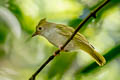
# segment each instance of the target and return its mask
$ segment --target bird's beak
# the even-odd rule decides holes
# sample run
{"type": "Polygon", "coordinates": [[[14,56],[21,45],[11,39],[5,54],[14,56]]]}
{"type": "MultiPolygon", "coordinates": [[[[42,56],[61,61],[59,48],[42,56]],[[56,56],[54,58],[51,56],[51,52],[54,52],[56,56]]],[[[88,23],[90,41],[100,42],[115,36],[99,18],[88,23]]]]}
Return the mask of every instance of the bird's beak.
{"type": "Polygon", "coordinates": [[[37,35],[38,35],[36,31],[32,36],[33,37],[37,35]]]}

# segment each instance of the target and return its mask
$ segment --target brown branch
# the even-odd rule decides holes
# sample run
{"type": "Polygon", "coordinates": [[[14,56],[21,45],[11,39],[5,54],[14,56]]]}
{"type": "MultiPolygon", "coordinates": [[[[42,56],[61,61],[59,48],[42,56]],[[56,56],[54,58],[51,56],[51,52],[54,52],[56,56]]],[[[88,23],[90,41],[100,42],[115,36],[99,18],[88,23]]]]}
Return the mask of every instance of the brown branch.
{"type": "Polygon", "coordinates": [[[96,18],[96,13],[107,4],[110,0],[105,0],[105,1],[91,12],[79,25],[71,36],[60,49],[56,50],[54,54],[48,58],[48,60],[35,72],[29,80],[35,80],[35,78],[42,69],[52,60],[53,60],[56,55],[60,54],[60,51],[64,49],[66,46],[73,38],[76,34],[88,20],[92,17],[96,18]]]}

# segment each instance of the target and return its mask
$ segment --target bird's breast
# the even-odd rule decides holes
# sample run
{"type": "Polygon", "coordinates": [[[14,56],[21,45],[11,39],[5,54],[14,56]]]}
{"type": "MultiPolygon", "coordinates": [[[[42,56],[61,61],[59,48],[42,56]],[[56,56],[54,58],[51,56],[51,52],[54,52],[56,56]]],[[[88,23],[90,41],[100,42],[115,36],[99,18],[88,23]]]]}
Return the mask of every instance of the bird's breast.
{"type": "Polygon", "coordinates": [[[49,42],[58,47],[61,45],[63,45],[67,39],[66,37],[58,33],[56,29],[54,29],[50,31],[46,31],[46,34],[45,32],[43,36],[49,41],[49,42]]]}

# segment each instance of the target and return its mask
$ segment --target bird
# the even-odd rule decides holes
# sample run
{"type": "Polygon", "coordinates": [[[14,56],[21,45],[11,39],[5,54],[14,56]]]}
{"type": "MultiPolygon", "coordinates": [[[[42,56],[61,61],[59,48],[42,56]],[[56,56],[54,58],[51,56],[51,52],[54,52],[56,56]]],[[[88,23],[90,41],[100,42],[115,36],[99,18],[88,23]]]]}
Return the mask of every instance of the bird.
{"type": "MultiPolygon", "coordinates": [[[[46,21],[46,18],[43,18],[43,20],[42,18],[36,27],[36,30],[32,36],[33,37],[37,35],[39,35],[45,37],[50,43],[59,48],[62,45],[70,38],[73,33],[74,33],[75,29],[69,26],[61,24],[58,24],[46,21]]],[[[75,36],[73,38],[66,46],[64,49],[65,52],[69,52],[77,50],[81,50],[84,51],[90,55],[96,62],[99,66],[103,66],[106,62],[105,58],[95,50],[95,49],[88,41],[85,37],[85,36],[78,32],[77,32],[75,36]]]]}

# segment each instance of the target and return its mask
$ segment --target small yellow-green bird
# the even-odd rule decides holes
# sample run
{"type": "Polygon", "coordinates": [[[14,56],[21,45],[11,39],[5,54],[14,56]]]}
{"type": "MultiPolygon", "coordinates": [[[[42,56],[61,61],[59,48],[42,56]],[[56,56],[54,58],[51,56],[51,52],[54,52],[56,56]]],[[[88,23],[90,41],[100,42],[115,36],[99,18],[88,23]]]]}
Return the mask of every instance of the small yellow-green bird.
{"type": "MultiPolygon", "coordinates": [[[[51,22],[47,22],[45,18],[43,19],[39,22],[39,23],[36,28],[36,31],[32,36],[40,35],[44,37],[51,43],[57,47],[59,47],[65,43],[68,38],[70,38],[70,37],[75,30],[71,27],[65,25],[52,23],[51,22]]],[[[67,52],[80,49],[86,52],[93,57],[93,58],[99,66],[103,66],[106,62],[105,58],[94,49],[94,48],[87,40],[82,34],[78,33],[77,33],[67,46],[64,48],[64,51],[68,51],[67,52]]]]}

